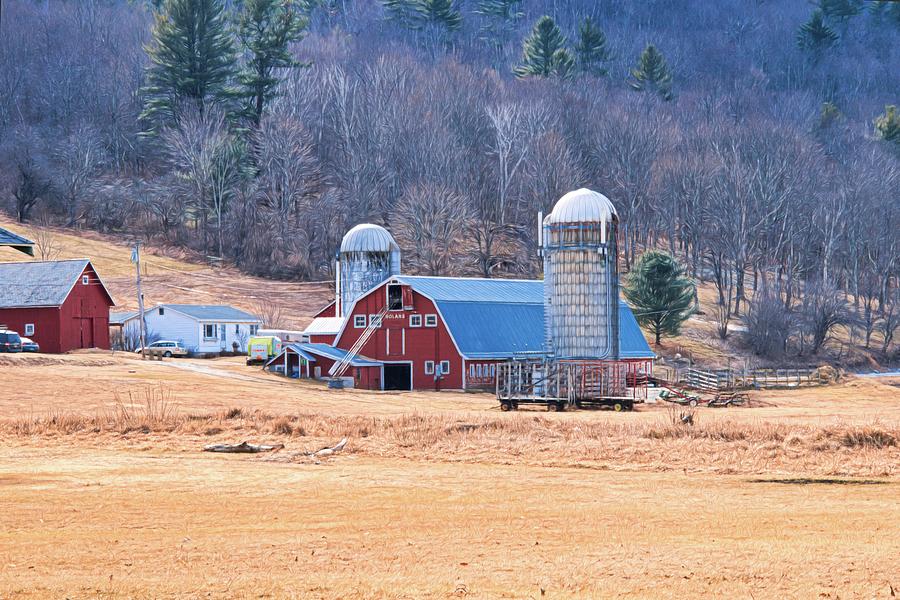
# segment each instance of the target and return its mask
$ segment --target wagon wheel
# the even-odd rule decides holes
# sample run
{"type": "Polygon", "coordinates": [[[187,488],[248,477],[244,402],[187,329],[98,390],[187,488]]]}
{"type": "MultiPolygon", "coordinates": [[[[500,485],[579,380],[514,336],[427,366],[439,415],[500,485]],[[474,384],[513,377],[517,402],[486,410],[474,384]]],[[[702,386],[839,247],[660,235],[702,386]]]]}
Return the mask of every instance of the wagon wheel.
{"type": "Polygon", "coordinates": [[[615,402],[613,406],[613,410],[616,412],[622,412],[624,409],[624,404],[620,402],[615,402]]]}
{"type": "Polygon", "coordinates": [[[505,401],[504,401],[500,403],[500,407],[501,411],[506,412],[510,410],[511,406],[509,402],[505,401]]]}
{"type": "Polygon", "coordinates": [[[549,402],[547,405],[547,410],[550,412],[558,412],[560,408],[558,404],[554,402],[549,402]]]}

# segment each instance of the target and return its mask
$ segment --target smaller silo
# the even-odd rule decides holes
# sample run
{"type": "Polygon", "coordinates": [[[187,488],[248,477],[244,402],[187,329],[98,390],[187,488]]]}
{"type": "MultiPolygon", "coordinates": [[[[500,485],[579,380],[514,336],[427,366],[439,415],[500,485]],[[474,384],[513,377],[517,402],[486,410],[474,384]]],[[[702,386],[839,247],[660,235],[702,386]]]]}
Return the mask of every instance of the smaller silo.
{"type": "Polygon", "coordinates": [[[361,224],[355,226],[346,233],[342,241],[338,258],[336,277],[337,284],[336,297],[336,311],[338,316],[344,316],[358,298],[390,277],[400,273],[400,249],[391,234],[383,227],[372,224],[361,224]]]}

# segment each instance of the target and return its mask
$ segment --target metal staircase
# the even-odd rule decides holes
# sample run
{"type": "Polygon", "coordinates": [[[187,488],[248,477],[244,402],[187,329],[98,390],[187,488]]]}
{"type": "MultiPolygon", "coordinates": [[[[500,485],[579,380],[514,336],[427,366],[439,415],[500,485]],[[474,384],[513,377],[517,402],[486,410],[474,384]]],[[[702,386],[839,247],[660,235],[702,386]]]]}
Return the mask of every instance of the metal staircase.
{"type": "Polygon", "coordinates": [[[342,377],[345,372],[374,333],[381,326],[382,321],[388,310],[388,306],[384,306],[374,319],[371,319],[367,326],[353,345],[341,359],[334,363],[329,371],[329,375],[335,379],[342,377]]]}

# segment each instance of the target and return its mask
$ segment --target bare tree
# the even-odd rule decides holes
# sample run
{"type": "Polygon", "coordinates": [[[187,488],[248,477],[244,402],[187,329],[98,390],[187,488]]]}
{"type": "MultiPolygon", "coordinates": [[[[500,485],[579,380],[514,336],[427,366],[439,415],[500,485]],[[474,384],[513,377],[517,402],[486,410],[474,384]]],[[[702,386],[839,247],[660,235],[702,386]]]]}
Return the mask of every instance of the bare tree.
{"type": "Polygon", "coordinates": [[[807,285],[800,313],[803,321],[803,329],[810,339],[810,354],[817,354],[829,338],[836,327],[848,324],[850,320],[850,315],[845,297],[841,291],[827,284],[816,282],[807,285]]]}
{"type": "Polygon", "coordinates": [[[461,195],[443,186],[430,184],[420,184],[407,188],[397,206],[393,222],[395,226],[399,243],[404,250],[404,256],[407,266],[428,275],[444,275],[450,273],[455,261],[460,255],[458,245],[469,218],[466,201],[461,195]]]}
{"type": "Polygon", "coordinates": [[[56,260],[59,256],[63,248],[58,235],[50,226],[49,220],[44,216],[39,219],[39,224],[31,230],[30,235],[35,244],[38,256],[41,261],[49,261],[56,260]]]}

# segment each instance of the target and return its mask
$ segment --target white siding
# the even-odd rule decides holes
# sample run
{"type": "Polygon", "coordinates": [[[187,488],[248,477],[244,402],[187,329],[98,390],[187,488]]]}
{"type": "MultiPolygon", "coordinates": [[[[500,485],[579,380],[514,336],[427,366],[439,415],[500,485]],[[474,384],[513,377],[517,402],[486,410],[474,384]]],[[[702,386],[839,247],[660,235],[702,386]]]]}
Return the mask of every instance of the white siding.
{"type": "MultiPolygon", "coordinates": [[[[237,341],[240,352],[246,352],[252,324],[217,321],[200,321],[168,307],[164,307],[164,315],[159,315],[159,307],[147,310],[145,319],[149,339],[170,340],[180,342],[189,352],[214,353],[233,350],[232,343],[237,341]],[[204,339],[204,331],[207,324],[216,325],[216,339],[204,339]],[[223,327],[225,332],[224,341],[222,335],[223,327]]],[[[127,330],[139,327],[136,317],[125,324],[127,330]]]]}

